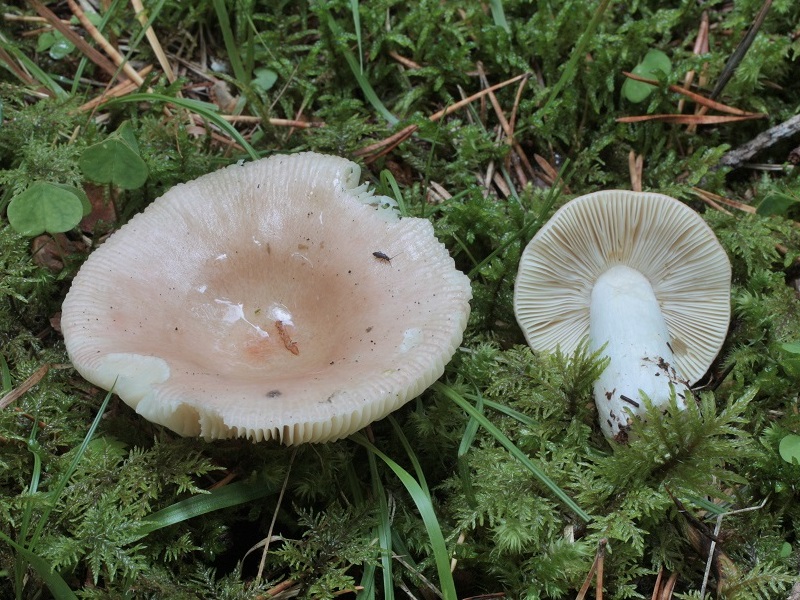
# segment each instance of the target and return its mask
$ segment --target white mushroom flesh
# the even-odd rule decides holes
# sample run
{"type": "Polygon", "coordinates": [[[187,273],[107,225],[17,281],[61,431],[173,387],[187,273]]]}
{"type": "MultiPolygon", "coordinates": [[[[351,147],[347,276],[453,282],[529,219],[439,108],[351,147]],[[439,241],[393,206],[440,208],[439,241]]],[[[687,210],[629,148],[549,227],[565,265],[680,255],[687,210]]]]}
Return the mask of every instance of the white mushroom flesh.
{"type": "Polygon", "coordinates": [[[618,265],[611,268],[598,278],[591,295],[589,348],[592,352],[603,349],[610,362],[594,385],[594,396],[603,433],[610,438],[627,435],[630,419],[642,415],[646,410],[640,393],[644,394],[658,407],[667,403],[674,389],[680,406],[684,406],[684,394],[688,382],[675,370],[673,353],[670,347],[669,334],[659,304],[649,280],[638,271],[624,265],[618,265]]]}

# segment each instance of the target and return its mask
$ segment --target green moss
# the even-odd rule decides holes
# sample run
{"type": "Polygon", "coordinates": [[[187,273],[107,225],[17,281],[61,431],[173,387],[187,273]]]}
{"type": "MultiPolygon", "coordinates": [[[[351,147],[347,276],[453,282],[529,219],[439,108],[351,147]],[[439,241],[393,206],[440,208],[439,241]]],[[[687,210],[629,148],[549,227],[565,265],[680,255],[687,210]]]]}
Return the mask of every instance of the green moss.
{"type": "MultiPolygon", "coordinates": [[[[711,572],[709,586],[722,598],[766,598],[783,596],[797,569],[800,467],[782,460],[777,447],[786,435],[800,433],[798,381],[782,344],[800,342],[800,304],[797,287],[800,230],[788,219],[706,210],[704,215],[732,259],[732,327],[709,379],[716,389],[699,389],[689,411],[653,412],[627,446],[610,446],[598,429],[590,385],[605,363],[581,350],[575,357],[535,355],[526,347],[512,312],[513,285],[520,253],[537,228],[568,198],[600,188],[629,187],[628,157],[631,150],[644,157],[643,186],[676,196],[703,212],[692,187],[755,204],[773,191],[796,196],[797,172],[718,169],[721,155],[794,114],[800,85],[792,69],[800,49],[792,28],[800,16],[798,2],[776,0],[750,51],[718,100],[743,109],[770,113],[769,119],[696,129],[660,123],[617,124],[617,116],[676,112],[677,97],[665,84],[681,84],[688,69],[705,73],[711,87],[763,2],[746,0],[728,5],[682,1],[668,7],[654,0],[610,4],[560,94],[544,108],[598,2],[502,1],[508,32],[481,3],[328,1],[312,3],[200,2],[190,6],[170,0],[157,4],[156,33],[169,54],[182,57],[176,83],[154,74],[146,84],[159,93],[209,102],[206,57],[229,64],[217,11],[227,9],[247,78],[257,66],[277,73],[275,85],[266,91],[222,73],[245,113],[260,117],[317,120],[325,125],[304,130],[254,123],[236,125],[259,153],[325,151],[350,156],[413,123],[416,133],[373,163],[361,158],[365,177],[377,182],[384,168],[396,176],[410,215],[429,218],[460,269],[471,275],[474,298],[465,340],[443,376],[452,390],[474,405],[593,519],[587,524],[563,505],[546,485],[447,397],[430,390],[394,414],[406,440],[385,420],[369,427],[375,444],[410,473],[423,473],[440,527],[457,565],[454,576],[460,596],[503,592],[509,597],[550,599],[574,596],[588,573],[601,540],[606,540],[605,585],[608,598],[650,597],[659,569],[680,573],[676,594],[698,598],[708,552],[707,542],[720,514],[752,506],[756,510],[723,515],[718,546],[736,570],[711,572]],[[535,154],[563,170],[565,189],[552,193],[539,175],[519,181],[513,155],[488,96],[434,123],[428,117],[484,87],[478,76],[478,62],[491,85],[528,72],[529,80],[494,92],[506,119],[515,116],[514,139],[533,163],[535,154]],[[672,76],[639,106],[621,97],[622,70],[631,70],[651,48],[666,52],[673,64],[672,76]],[[700,56],[691,52],[703,11],[711,23],[710,51],[700,56]],[[428,192],[433,182],[452,196],[439,203],[428,192]],[[485,180],[497,172],[508,192],[485,180]],[[357,74],[344,58],[355,56],[357,74]]],[[[238,440],[210,443],[178,438],[114,400],[46,522],[34,549],[84,598],[254,598],[289,578],[301,597],[327,597],[362,584],[364,598],[409,592],[421,598],[439,584],[429,534],[407,490],[382,462],[372,469],[364,449],[348,440],[296,450],[238,440]],[[275,490],[287,485],[279,506],[277,494],[180,521],[144,536],[138,526],[156,513],[228,480],[265,481],[275,490]],[[262,580],[254,581],[261,552],[245,553],[273,533],[262,580]],[[385,525],[398,560],[383,562],[377,542],[385,525]]],[[[71,369],[54,324],[67,284],[86,254],[67,257],[65,270],[53,274],[32,260],[29,241],[2,224],[0,232],[0,377],[5,392],[20,385],[46,363],[55,367],[0,414],[0,533],[23,542],[51,507],[51,494],[71,464],[104,397],[71,369]]],[[[89,114],[76,110],[107,81],[94,65],[79,70],[77,52],[58,60],[37,52],[27,24],[9,21],[14,46],[53,78],[75,87],[68,100],[45,99],[8,69],[1,73],[0,182],[3,206],[34,180],[82,185],[78,164],[81,151],[129,121],[151,176],[138,191],[105,190],[123,224],[169,187],[239,159],[239,150],[220,143],[218,130],[178,109],[165,118],[163,103],[126,103],[89,114]]],[[[45,594],[43,580],[0,540],[0,596],[26,598],[45,594]]],[[[156,64],[151,47],[137,38],[140,27],[124,3],[116,3],[106,32],[124,42],[136,64],[156,64]]],[[[753,160],[783,164],[792,146],[778,143],[753,160]]],[[[67,238],[99,242],[101,236],[72,231],[67,238]]]]}

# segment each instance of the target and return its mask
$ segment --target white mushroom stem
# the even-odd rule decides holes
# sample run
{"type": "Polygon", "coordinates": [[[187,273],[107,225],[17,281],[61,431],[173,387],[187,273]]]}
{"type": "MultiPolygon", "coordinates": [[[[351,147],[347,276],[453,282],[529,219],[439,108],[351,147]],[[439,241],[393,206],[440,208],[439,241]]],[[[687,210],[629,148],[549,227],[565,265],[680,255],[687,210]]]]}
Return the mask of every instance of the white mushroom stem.
{"type": "Polygon", "coordinates": [[[594,394],[603,432],[607,437],[625,441],[630,418],[641,416],[645,411],[640,390],[657,406],[668,404],[672,385],[676,392],[679,405],[683,408],[687,382],[684,377],[675,371],[673,354],[669,342],[670,338],[659,304],[649,281],[640,271],[618,264],[602,274],[594,285],[591,295],[590,322],[590,349],[595,352],[605,345],[604,353],[611,361],[594,386],[594,394]]]}

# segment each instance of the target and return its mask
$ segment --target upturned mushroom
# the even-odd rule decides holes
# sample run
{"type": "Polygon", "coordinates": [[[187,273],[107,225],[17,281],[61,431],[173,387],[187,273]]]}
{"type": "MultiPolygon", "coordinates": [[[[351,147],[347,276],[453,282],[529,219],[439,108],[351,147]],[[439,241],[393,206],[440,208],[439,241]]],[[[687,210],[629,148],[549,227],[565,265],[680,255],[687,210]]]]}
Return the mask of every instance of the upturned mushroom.
{"type": "Polygon", "coordinates": [[[441,375],[460,342],[469,315],[470,285],[424,218],[400,218],[394,200],[373,194],[359,182],[360,167],[344,158],[306,153],[235,165],[171,189],[104,242],[83,264],[64,302],[61,324],[68,352],[76,369],[89,381],[113,392],[145,418],[187,437],[277,439],[287,444],[333,440],[347,436],[416,397],[441,375]]]}
{"type": "Polygon", "coordinates": [[[641,417],[645,411],[642,393],[656,406],[664,406],[675,392],[679,406],[685,406],[685,391],[704,375],[725,341],[730,315],[730,261],[710,228],[692,209],[673,198],[659,194],[616,190],[603,191],[576,198],[559,209],[531,240],[522,254],[515,286],[514,312],[530,347],[536,351],[573,353],[585,339],[591,352],[602,349],[610,362],[593,387],[602,431],[608,439],[626,440],[631,418],[641,417]]]}

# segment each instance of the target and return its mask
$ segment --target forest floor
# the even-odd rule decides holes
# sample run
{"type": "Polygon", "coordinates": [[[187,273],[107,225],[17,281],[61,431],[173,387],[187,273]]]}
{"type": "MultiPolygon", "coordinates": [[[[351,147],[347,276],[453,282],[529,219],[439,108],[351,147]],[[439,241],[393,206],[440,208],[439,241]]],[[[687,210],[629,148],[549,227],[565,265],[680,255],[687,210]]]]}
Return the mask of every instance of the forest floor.
{"type": "Polygon", "coordinates": [[[308,3],[246,0],[31,2],[3,3],[0,30],[0,384],[0,598],[252,599],[287,598],[786,598],[800,579],[800,224],[800,4],[796,0],[682,1],[489,0],[483,3],[318,0],[308,3]],[[60,307],[74,277],[92,250],[169,188],[237,162],[302,151],[333,154],[355,161],[376,193],[398,199],[404,215],[426,219],[472,286],[471,314],[461,343],[438,382],[388,417],[341,441],[292,447],[243,439],[203,441],[148,422],[114,395],[85,381],[71,365],[60,329],[60,307]],[[644,190],[673,196],[698,213],[716,235],[732,264],[730,327],[719,355],[695,388],[686,410],[654,408],[627,443],[610,442],[602,435],[591,390],[604,359],[581,348],[572,356],[531,352],[514,315],[514,284],[522,250],[555,210],[574,197],[604,189],[644,190]]]}

